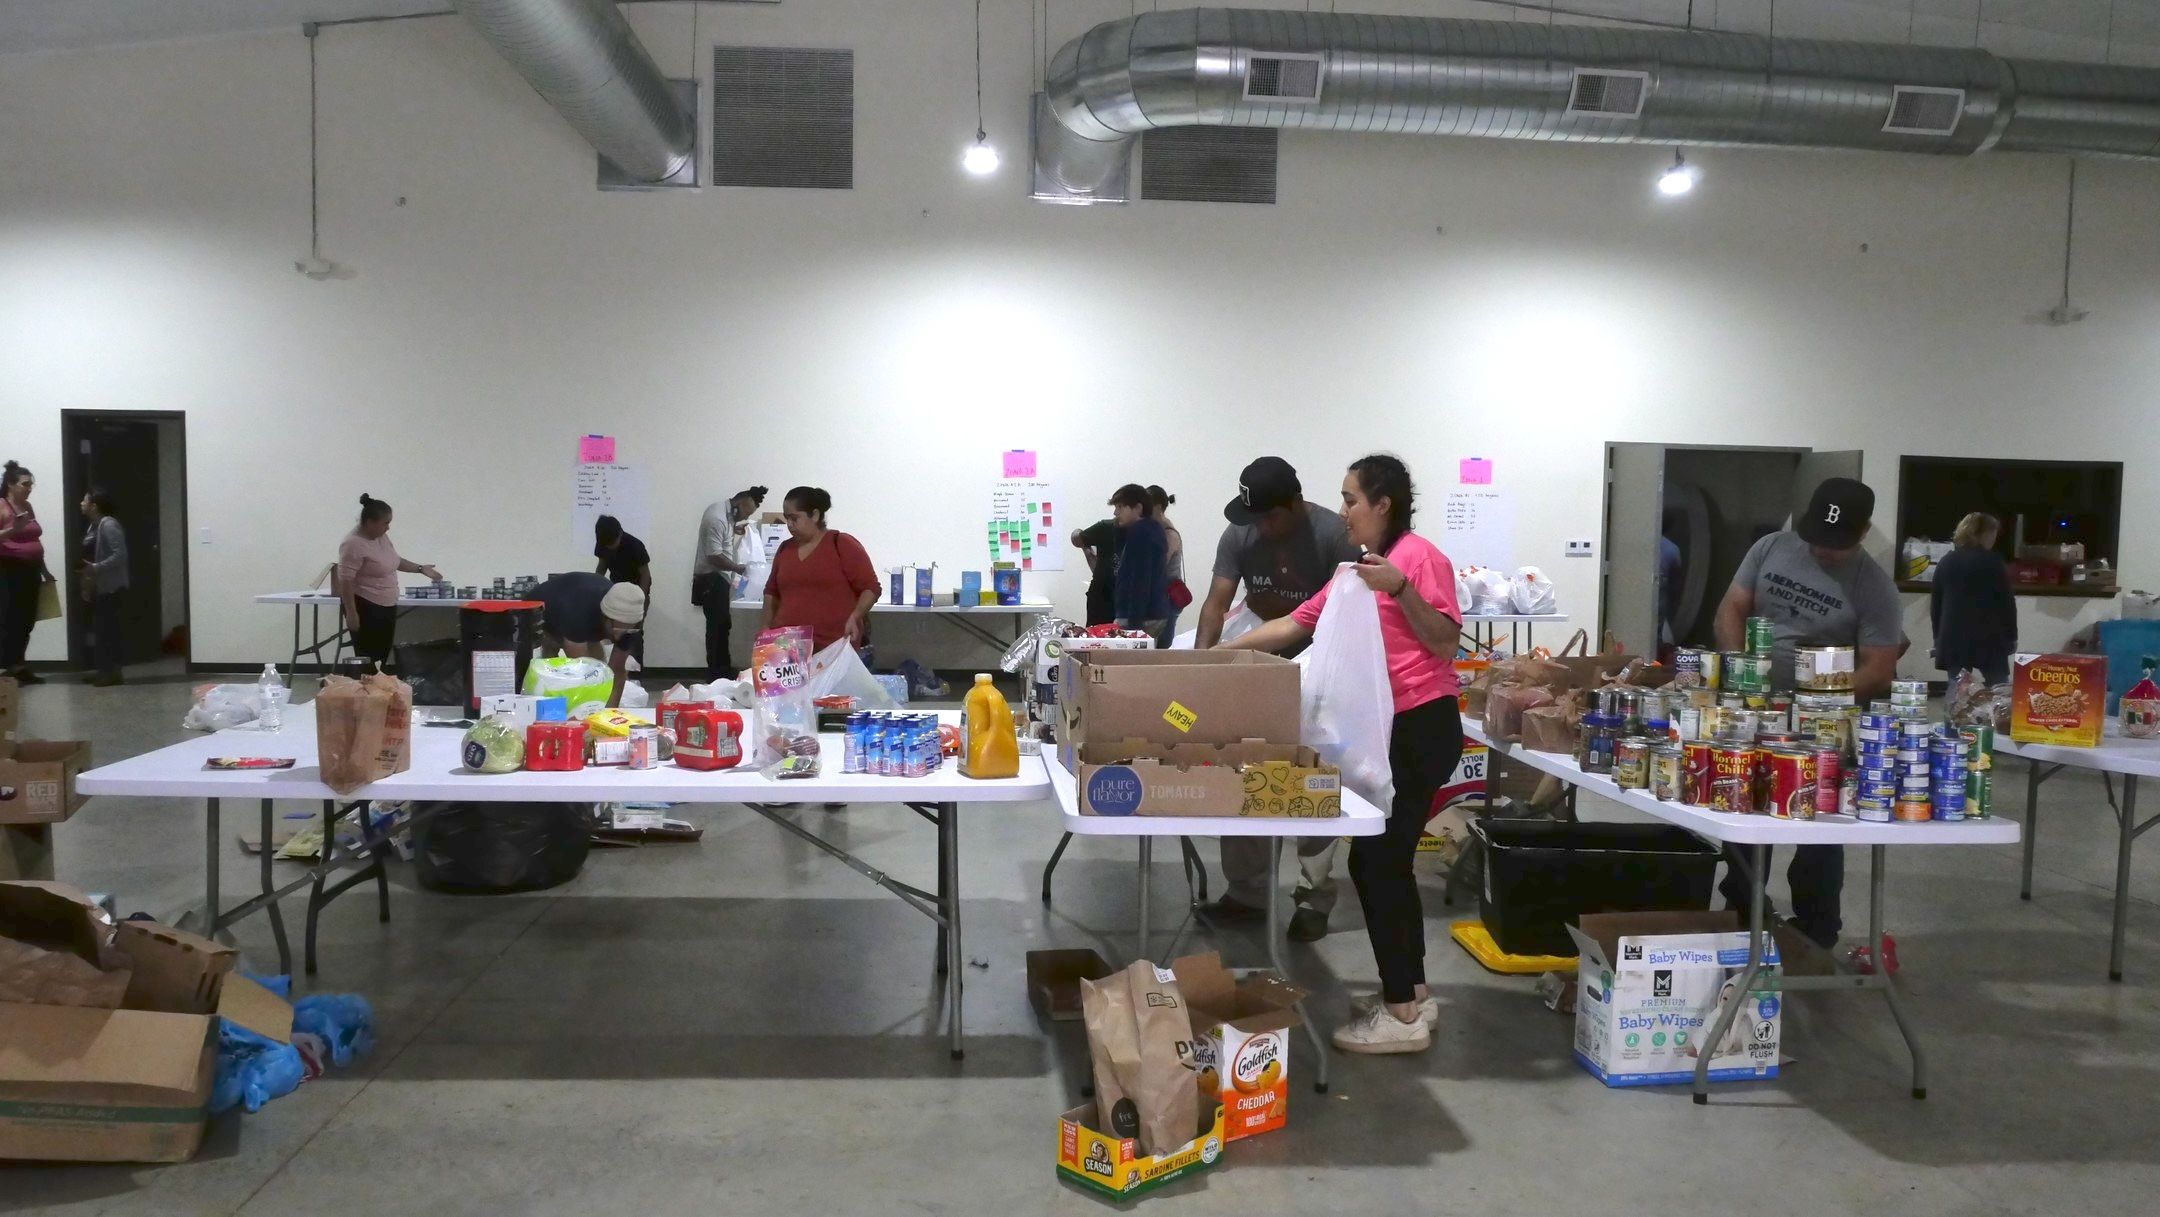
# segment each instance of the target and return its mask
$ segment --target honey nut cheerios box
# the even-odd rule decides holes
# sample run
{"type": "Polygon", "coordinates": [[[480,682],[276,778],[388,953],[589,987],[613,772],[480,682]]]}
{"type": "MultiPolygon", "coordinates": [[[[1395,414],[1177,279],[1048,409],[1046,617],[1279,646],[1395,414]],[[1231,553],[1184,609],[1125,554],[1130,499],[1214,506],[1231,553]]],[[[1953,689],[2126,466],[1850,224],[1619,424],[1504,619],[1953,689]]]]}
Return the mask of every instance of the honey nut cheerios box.
{"type": "Polygon", "coordinates": [[[2015,742],[2096,748],[2101,742],[2106,701],[2106,658],[2095,655],[2047,654],[2022,654],[2013,656],[2012,695],[2010,734],[2015,742]]]}

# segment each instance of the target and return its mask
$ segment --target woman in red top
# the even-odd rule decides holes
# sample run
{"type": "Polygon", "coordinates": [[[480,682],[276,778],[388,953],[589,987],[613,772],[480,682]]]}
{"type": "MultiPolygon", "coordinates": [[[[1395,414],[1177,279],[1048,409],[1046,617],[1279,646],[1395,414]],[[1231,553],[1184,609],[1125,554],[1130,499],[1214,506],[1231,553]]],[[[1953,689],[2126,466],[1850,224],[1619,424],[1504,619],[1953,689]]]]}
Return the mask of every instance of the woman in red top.
{"type": "MultiPolygon", "coordinates": [[[[1441,551],[1411,530],[1414,491],[1409,472],[1398,458],[1375,454],[1353,463],[1342,485],[1343,518],[1351,537],[1367,551],[1354,570],[1379,596],[1379,623],[1394,707],[1389,753],[1395,795],[1381,836],[1353,838],[1350,865],[1382,984],[1381,998],[1334,1032],[1333,1043],[1343,1051],[1371,1054],[1413,1052],[1427,1048],[1440,1011],[1426,984],[1423,910],[1412,867],[1436,792],[1450,779],[1464,747],[1454,662],[1461,632],[1452,565],[1441,551]]],[[[1309,640],[1328,599],[1326,588],[1287,617],[1266,623],[1224,647],[1277,652],[1309,640]]]]}
{"type": "Polygon", "coordinates": [[[26,661],[27,643],[37,619],[39,596],[44,584],[51,581],[45,559],[41,524],[28,500],[35,484],[31,471],[9,460],[0,476],[0,675],[11,675],[23,684],[39,684],[43,680],[28,669],[26,661]]]}
{"type": "Polygon", "coordinates": [[[826,490],[799,486],[786,494],[782,513],[791,538],[775,555],[764,593],[763,629],[803,625],[812,631],[816,648],[822,650],[843,637],[859,648],[865,641],[867,615],[879,596],[879,580],[866,550],[854,536],[826,528],[831,499],[826,490]]]}

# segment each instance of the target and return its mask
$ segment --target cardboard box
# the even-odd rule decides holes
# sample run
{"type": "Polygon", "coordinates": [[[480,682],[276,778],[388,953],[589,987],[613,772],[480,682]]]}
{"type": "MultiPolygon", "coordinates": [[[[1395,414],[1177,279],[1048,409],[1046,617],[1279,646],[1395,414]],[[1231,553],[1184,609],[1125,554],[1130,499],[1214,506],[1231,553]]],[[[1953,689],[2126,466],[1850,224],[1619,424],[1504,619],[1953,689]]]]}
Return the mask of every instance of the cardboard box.
{"type": "Polygon", "coordinates": [[[1050,719],[1048,707],[1058,704],[1063,656],[1091,650],[1119,650],[1142,651],[1155,649],[1153,638],[1107,638],[1080,636],[1045,640],[1038,649],[1032,680],[1038,690],[1038,701],[1044,709],[1043,718],[1050,719]]]}
{"type": "Polygon", "coordinates": [[[2103,655],[2021,654],[2012,657],[2011,738],[2017,742],[2096,748],[2101,741],[2106,703],[2106,660],[2103,655]]]}
{"type": "Polygon", "coordinates": [[[18,729],[20,713],[20,694],[18,681],[8,677],[0,677],[0,741],[12,739],[18,729]]]}
{"type": "Polygon", "coordinates": [[[279,1041],[290,1040],[291,1007],[251,982],[229,976],[234,961],[231,950],[194,935],[143,921],[108,926],[83,894],[58,884],[0,883],[0,927],[39,926],[47,949],[67,948],[96,965],[128,970],[128,984],[119,1010],[0,1003],[0,1160],[175,1162],[191,1158],[200,1146],[214,1074],[217,1020],[221,1015],[279,1041]],[[52,928],[73,921],[74,931],[56,935],[52,928]]]}
{"type": "Polygon", "coordinates": [[[1193,1025],[1203,1107],[1219,1102],[1224,1113],[1224,1136],[1227,1144],[1281,1128],[1287,1121],[1287,1099],[1291,1089],[1290,1032],[1300,1021],[1297,1006],[1307,992],[1270,973],[1254,973],[1241,980],[1234,978],[1215,953],[1180,958],[1172,964],[1193,1025]]]}
{"type": "MultiPolygon", "coordinates": [[[[1745,969],[1749,939],[1733,912],[1590,914],[1568,929],[1579,951],[1574,1058],[1609,1087],[1630,1087],[1690,1082],[1722,996],[1745,969]]],[[[1779,959],[1774,942],[1766,944],[1765,965],[1724,1042],[1715,1046],[1708,1077],[1714,1082],[1777,1077],[1782,1006],[1779,959]]]]}
{"type": "Polygon", "coordinates": [[[39,825],[63,822],[79,810],[86,800],[75,789],[76,778],[90,766],[90,744],[80,741],[0,741],[0,825],[39,825]]]}
{"type": "Polygon", "coordinates": [[[1059,701],[1059,760],[1076,773],[1078,747],[1089,742],[1137,740],[1161,744],[1226,744],[1249,740],[1288,745],[1300,742],[1300,670],[1295,663],[1276,656],[1243,651],[1110,650],[1071,652],[1061,662],[1059,701]]]}
{"type": "Polygon", "coordinates": [[[1081,980],[1102,980],[1114,971],[1096,950],[1089,948],[1030,950],[1025,957],[1026,978],[1031,1005],[1043,1017],[1051,1021],[1080,1021],[1084,1018],[1080,987],[1081,980]]]}
{"type": "Polygon", "coordinates": [[[1216,1165],[1224,1147],[1223,1130],[1224,1112],[1222,1106],[1203,1104],[1200,1124],[1194,1138],[1175,1150],[1159,1155],[1141,1155],[1134,1140],[1112,1137],[1088,1126],[1097,1111],[1093,1102],[1069,1110],[1060,1119],[1057,1174],[1060,1179],[1088,1191],[1118,1199],[1131,1199],[1216,1165]]]}
{"type": "Polygon", "coordinates": [[[1081,814],[1097,816],[1156,816],[1330,818],[1341,816],[1341,782],[1338,768],[1323,764],[1314,750],[1300,745],[1246,741],[1224,744],[1166,744],[1129,740],[1115,743],[1089,743],[1079,749],[1076,783],[1081,814]]]}
{"type": "Polygon", "coordinates": [[[28,826],[0,825],[0,880],[49,880],[54,877],[53,840],[51,826],[28,826]]]}

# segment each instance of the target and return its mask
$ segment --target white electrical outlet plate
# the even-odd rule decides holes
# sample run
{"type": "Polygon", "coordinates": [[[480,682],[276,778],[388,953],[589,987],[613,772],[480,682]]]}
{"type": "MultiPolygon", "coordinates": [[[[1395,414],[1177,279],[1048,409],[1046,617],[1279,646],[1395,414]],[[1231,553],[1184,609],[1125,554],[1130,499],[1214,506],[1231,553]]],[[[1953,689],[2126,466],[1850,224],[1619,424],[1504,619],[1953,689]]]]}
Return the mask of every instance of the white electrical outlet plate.
{"type": "Polygon", "coordinates": [[[199,544],[208,545],[212,543],[212,533],[210,527],[201,527],[199,530],[199,544]]]}
{"type": "Polygon", "coordinates": [[[1586,558],[1594,555],[1594,544],[1593,540],[1578,539],[1566,541],[1565,546],[1565,556],[1572,558],[1586,558]]]}

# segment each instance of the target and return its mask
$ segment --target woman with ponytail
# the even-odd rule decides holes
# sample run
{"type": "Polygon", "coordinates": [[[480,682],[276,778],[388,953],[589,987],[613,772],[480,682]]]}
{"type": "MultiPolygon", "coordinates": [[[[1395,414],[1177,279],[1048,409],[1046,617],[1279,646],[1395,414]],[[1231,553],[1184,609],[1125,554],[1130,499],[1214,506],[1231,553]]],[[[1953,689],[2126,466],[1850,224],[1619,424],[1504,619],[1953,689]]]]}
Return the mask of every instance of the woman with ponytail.
{"type": "Polygon", "coordinates": [[[340,542],[335,573],[335,590],[342,603],[345,626],[351,636],[355,656],[380,668],[389,663],[394,646],[400,573],[419,573],[436,582],[444,578],[435,567],[402,559],[387,536],[394,514],[389,504],[364,493],[360,497],[360,514],[356,528],[340,542]]]}

